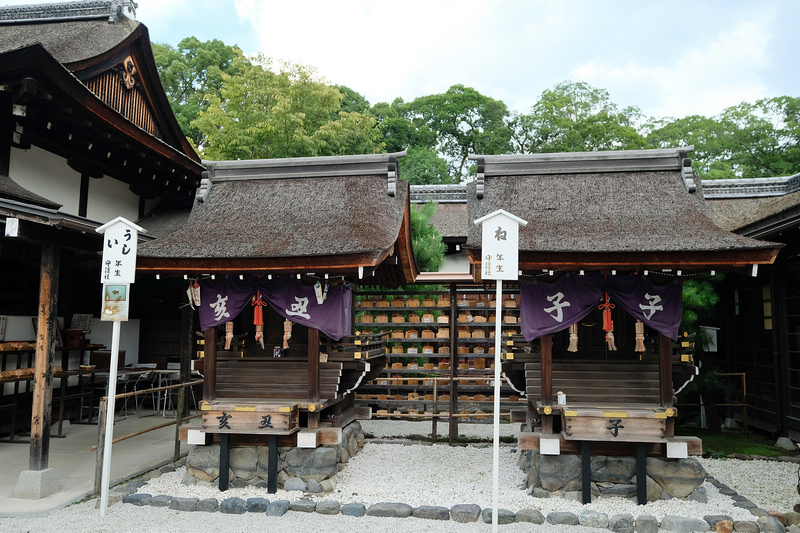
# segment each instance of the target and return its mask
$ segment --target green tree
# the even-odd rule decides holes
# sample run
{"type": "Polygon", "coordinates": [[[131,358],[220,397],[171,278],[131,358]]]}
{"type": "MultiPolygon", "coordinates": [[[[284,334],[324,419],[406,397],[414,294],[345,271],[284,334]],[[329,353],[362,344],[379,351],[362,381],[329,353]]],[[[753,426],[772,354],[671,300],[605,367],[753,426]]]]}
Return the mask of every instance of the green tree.
{"type": "Polygon", "coordinates": [[[471,88],[460,85],[453,85],[445,93],[421,97],[408,104],[406,108],[410,122],[426,126],[437,135],[436,149],[447,159],[451,176],[461,180],[468,178],[468,155],[472,153],[483,154],[503,154],[510,150],[510,131],[505,120],[508,115],[507,107],[503,102],[483,95],[471,88]]]}
{"type": "Polygon", "coordinates": [[[698,115],[694,115],[678,119],[665,119],[653,121],[648,127],[652,129],[647,135],[647,141],[651,148],[676,148],[686,146],[693,146],[695,150],[690,154],[693,161],[693,171],[700,176],[707,179],[730,177],[730,169],[726,160],[731,155],[727,153],[726,127],[717,120],[698,115]]]}
{"type": "Polygon", "coordinates": [[[419,118],[413,119],[408,109],[409,105],[400,98],[396,98],[391,104],[383,102],[374,105],[370,110],[370,114],[375,116],[381,129],[387,152],[396,152],[407,150],[412,147],[421,148],[435,149],[437,142],[437,134],[419,118]]]}
{"type": "Polygon", "coordinates": [[[635,107],[620,108],[611,101],[609,93],[603,89],[595,88],[584,82],[571,82],[567,80],[544,92],[528,114],[513,113],[510,123],[512,131],[511,142],[516,153],[541,153],[636,149],[645,148],[646,141],[636,128],[642,113],[635,107]]]}
{"type": "Polygon", "coordinates": [[[436,184],[451,184],[456,183],[449,174],[447,162],[442,158],[433,150],[424,146],[422,147],[409,147],[407,151],[407,156],[400,160],[400,176],[408,181],[413,185],[436,184]]]}
{"type": "MultiPolygon", "coordinates": [[[[350,88],[342,85],[336,86],[335,87],[343,96],[343,97],[340,103],[340,110],[346,112],[364,114],[370,114],[370,105],[364,96],[350,88]]],[[[334,121],[337,117],[333,117],[334,121]]]]}
{"type": "Polygon", "coordinates": [[[273,71],[271,61],[263,56],[256,56],[246,63],[244,59],[241,75],[224,75],[219,95],[208,95],[209,105],[192,124],[206,134],[206,142],[201,148],[204,156],[211,159],[247,159],[357,154],[378,152],[383,149],[375,118],[356,113],[340,112],[341,92],[317,77],[313,69],[289,63],[281,63],[277,72],[273,71]],[[333,113],[338,114],[339,120],[330,121],[333,113]]]}
{"type": "Polygon", "coordinates": [[[752,104],[745,102],[725,109],[720,115],[713,117],[692,116],[679,119],[671,118],[653,121],[646,139],[651,147],[673,147],[691,145],[695,147],[692,156],[695,162],[692,167],[701,178],[751,178],[784,176],[794,174],[800,166],[800,98],[784,96],[759,100],[752,104]]]}
{"type": "Polygon", "coordinates": [[[425,204],[412,206],[410,213],[412,244],[415,259],[420,272],[436,272],[442,265],[447,247],[443,241],[440,232],[432,225],[431,220],[436,213],[437,205],[434,201],[429,201],[425,204]]]}
{"type": "Polygon", "coordinates": [[[175,47],[165,44],[153,43],[152,47],[159,77],[178,122],[184,134],[197,146],[203,145],[205,137],[199,128],[192,126],[192,122],[207,108],[206,94],[219,96],[223,81],[223,74],[239,74],[248,64],[238,47],[226,45],[220,39],[202,42],[195,37],[186,37],[175,47]]]}

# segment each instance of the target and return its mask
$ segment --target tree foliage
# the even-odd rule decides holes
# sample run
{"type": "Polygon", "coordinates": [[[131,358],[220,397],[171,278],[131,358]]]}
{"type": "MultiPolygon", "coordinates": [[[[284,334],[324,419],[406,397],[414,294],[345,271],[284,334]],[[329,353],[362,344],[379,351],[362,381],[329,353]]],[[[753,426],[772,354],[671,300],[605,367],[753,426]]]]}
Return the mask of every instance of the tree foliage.
{"type": "Polygon", "coordinates": [[[636,129],[642,113],[635,107],[618,108],[611,100],[607,90],[595,88],[584,82],[563,82],[543,92],[529,114],[513,113],[509,125],[512,132],[511,142],[516,153],[543,153],[605,150],[638,149],[646,146],[645,138],[636,129]]]}
{"type": "Polygon", "coordinates": [[[219,95],[208,95],[208,109],[201,112],[193,124],[206,133],[206,144],[201,148],[205,157],[212,159],[250,159],[374,153],[382,149],[375,118],[367,115],[339,111],[343,93],[316,77],[314,70],[304,66],[283,62],[275,72],[270,60],[260,55],[242,65],[242,73],[236,76],[224,75],[219,95]],[[338,120],[332,121],[330,116],[338,113],[338,120]]]}
{"type": "Polygon", "coordinates": [[[214,40],[202,42],[195,37],[186,37],[175,47],[165,44],[153,43],[152,48],[160,80],[183,133],[197,146],[202,145],[205,139],[204,131],[191,124],[207,106],[206,94],[219,96],[222,87],[224,74],[235,75],[240,74],[249,64],[237,46],[229,46],[218,40],[214,40]]]}
{"type": "Polygon", "coordinates": [[[468,176],[468,155],[473,153],[480,154],[503,154],[510,150],[509,142],[511,134],[505,120],[508,115],[507,107],[503,102],[483,95],[471,88],[460,85],[453,85],[445,93],[420,97],[408,104],[406,108],[407,116],[413,124],[425,125],[436,134],[436,148],[447,160],[451,175],[457,180],[465,180],[468,176]]]}
{"type": "Polygon", "coordinates": [[[432,225],[431,220],[436,213],[437,203],[430,201],[425,204],[413,206],[410,212],[412,244],[417,265],[421,272],[436,272],[442,265],[447,247],[443,241],[440,232],[432,225]]]}
{"type": "Polygon", "coordinates": [[[447,162],[433,150],[424,146],[422,147],[409,147],[406,157],[400,159],[400,176],[413,185],[438,184],[455,184],[454,180],[450,176],[447,162]]]}
{"type": "Polygon", "coordinates": [[[796,173],[800,164],[800,98],[784,96],[759,100],[752,104],[745,102],[725,109],[720,115],[713,117],[693,116],[677,119],[672,118],[652,121],[647,139],[650,146],[658,148],[693,145],[694,171],[702,178],[749,178],[787,176],[796,173]]]}

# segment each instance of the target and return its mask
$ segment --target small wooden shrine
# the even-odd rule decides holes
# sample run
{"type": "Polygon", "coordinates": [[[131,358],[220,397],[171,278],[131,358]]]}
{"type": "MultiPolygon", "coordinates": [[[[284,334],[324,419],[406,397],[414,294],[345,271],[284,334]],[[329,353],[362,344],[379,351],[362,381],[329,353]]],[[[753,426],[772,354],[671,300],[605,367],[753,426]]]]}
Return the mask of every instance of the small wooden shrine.
{"type": "Polygon", "coordinates": [[[216,162],[209,163],[187,224],[175,233],[140,246],[137,267],[140,273],[187,277],[190,300],[197,309],[203,334],[203,419],[200,440],[219,436],[225,458],[231,435],[239,442],[269,442],[272,454],[277,444],[312,448],[341,440],[341,428],[356,418],[353,390],[379,372],[387,361],[380,336],[353,336],[353,284],[396,286],[414,282],[417,272],[411,248],[408,183],[398,179],[397,160],[403,153],[373,155],[216,162]]]}
{"type": "MultiPolygon", "coordinates": [[[[528,407],[525,417],[529,430],[520,434],[519,443],[522,450],[537,450],[540,455],[581,454],[583,502],[590,499],[590,457],[596,455],[637,455],[639,502],[645,501],[645,456],[680,458],[701,453],[700,439],[674,437],[675,408],[671,341],[676,341],[681,318],[681,280],[700,272],[753,269],[753,265],[773,263],[781,245],[742,237],[717,227],[709,218],[687,155],[691,148],[655,150],[503,156],[471,156],[478,165],[477,179],[469,185],[469,220],[475,220],[500,208],[529,221],[520,231],[519,256],[522,333],[528,341],[536,340],[525,373],[528,407]]],[[[481,273],[481,230],[471,226],[466,247],[477,282],[481,273]]]]}

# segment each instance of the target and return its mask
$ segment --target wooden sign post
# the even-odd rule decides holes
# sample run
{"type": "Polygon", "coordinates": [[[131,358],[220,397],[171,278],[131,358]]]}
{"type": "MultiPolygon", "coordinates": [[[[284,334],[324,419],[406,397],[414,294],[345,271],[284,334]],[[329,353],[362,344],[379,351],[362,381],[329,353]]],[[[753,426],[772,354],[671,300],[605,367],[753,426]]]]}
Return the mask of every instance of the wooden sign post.
{"type": "Polygon", "coordinates": [[[481,251],[482,255],[481,276],[483,280],[496,279],[496,304],[494,362],[494,394],[493,411],[494,419],[493,452],[493,498],[492,531],[497,532],[499,501],[499,428],[500,406],[500,384],[502,360],[501,355],[501,331],[503,298],[502,293],[502,280],[518,280],[518,257],[519,225],[528,225],[526,221],[503,210],[498,210],[474,221],[475,225],[482,224],[482,238],[481,251]]]}
{"type": "Polygon", "coordinates": [[[101,281],[103,285],[101,321],[113,321],[112,340],[107,395],[108,399],[105,422],[105,434],[102,469],[100,511],[104,518],[107,513],[114,417],[120,334],[120,321],[127,321],[130,297],[130,286],[135,280],[135,273],[138,233],[145,232],[142,228],[120,216],[95,230],[103,235],[101,281]]]}

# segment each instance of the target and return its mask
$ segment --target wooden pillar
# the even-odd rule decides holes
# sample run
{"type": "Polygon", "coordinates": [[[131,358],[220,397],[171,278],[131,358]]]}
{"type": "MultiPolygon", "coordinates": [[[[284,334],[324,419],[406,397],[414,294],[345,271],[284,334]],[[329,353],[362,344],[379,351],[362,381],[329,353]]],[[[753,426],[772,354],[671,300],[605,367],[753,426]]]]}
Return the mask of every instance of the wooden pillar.
{"type": "Polygon", "coordinates": [[[212,327],[204,331],[204,367],[203,399],[207,401],[215,400],[216,396],[216,367],[217,345],[217,327],[212,327]]]}
{"type": "MultiPolygon", "coordinates": [[[[660,392],[660,404],[664,407],[672,407],[674,394],[673,390],[671,352],[672,351],[670,339],[663,334],[659,334],[659,370],[660,392]]],[[[666,438],[674,438],[674,417],[668,417],[666,420],[666,438]]]]}
{"type": "MultiPolygon", "coordinates": [[[[194,341],[193,334],[193,325],[194,311],[191,306],[184,306],[181,313],[180,375],[180,382],[185,383],[191,380],[191,362],[194,341]]],[[[179,410],[181,418],[187,416],[189,410],[190,404],[187,400],[184,405],[184,409],[179,410]]],[[[181,389],[181,394],[185,393],[186,389],[181,389]]]]}
{"type": "Polygon", "coordinates": [[[30,446],[29,470],[40,471],[48,468],[52,397],[52,384],[53,376],[52,365],[55,352],[55,341],[59,271],[59,247],[53,244],[43,244],[41,253],[39,306],[36,348],[30,446]]]}
{"type": "MultiPolygon", "coordinates": [[[[308,328],[308,399],[310,403],[316,403],[320,401],[320,373],[319,350],[319,330],[312,328],[308,328]]],[[[307,420],[309,428],[315,429],[319,427],[320,417],[320,413],[318,409],[315,411],[309,411],[307,420]]]]}
{"type": "Polygon", "coordinates": [[[450,379],[450,393],[448,429],[449,433],[448,443],[452,445],[458,436],[458,425],[459,419],[454,416],[458,411],[458,381],[454,378],[458,378],[458,362],[456,338],[457,338],[457,287],[455,283],[451,283],[450,288],[450,379]]]}
{"type": "MultiPolygon", "coordinates": [[[[543,405],[552,405],[552,335],[548,335],[541,336],[540,343],[541,365],[541,400],[543,405]]],[[[552,415],[542,415],[542,430],[543,434],[553,434],[553,420],[552,415]]]]}

